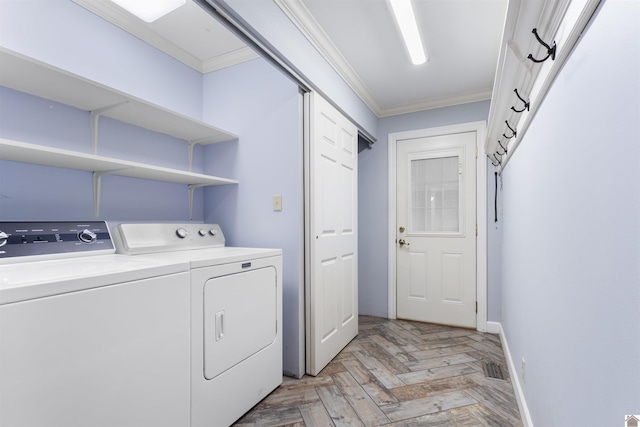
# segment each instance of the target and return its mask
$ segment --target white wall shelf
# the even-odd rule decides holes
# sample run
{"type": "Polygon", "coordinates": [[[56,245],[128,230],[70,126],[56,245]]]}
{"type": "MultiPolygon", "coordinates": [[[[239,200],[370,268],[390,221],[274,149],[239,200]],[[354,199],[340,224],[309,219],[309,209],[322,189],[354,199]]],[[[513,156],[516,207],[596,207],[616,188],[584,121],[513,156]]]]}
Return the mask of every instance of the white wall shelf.
{"type": "Polygon", "coordinates": [[[204,145],[238,139],[237,135],[79,76],[4,48],[0,47],[0,85],[32,95],[90,112],[93,155],[23,142],[0,139],[0,159],[93,172],[95,216],[99,217],[102,176],[109,174],[182,184],[188,185],[189,197],[189,213],[192,218],[193,193],[196,188],[215,185],[238,184],[235,180],[195,173],[191,172],[194,145],[204,145]],[[101,116],[107,117],[184,140],[189,163],[189,172],[117,159],[98,155],[99,120],[101,116]]]}
{"type": "Polygon", "coordinates": [[[103,116],[169,135],[179,139],[196,142],[200,144],[208,144],[238,139],[237,135],[122,92],[6,49],[0,47],[0,85],[87,111],[99,112],[98,116],[103,116]]]}
{"type": "Polygon", "coordinates": [[[129,177],[154,180],[188,185],[190,193],[190,211],[191,213],[192,193],[193,189],[205,186],[237,184],[236,180],[223,178],[151,165],[90,154],[4,139],[0,139],[0,160],[4,160],[94,172],[94,193],[96,216],[99,216],[100,184],[101,177],[110,174],[129,177]]]}

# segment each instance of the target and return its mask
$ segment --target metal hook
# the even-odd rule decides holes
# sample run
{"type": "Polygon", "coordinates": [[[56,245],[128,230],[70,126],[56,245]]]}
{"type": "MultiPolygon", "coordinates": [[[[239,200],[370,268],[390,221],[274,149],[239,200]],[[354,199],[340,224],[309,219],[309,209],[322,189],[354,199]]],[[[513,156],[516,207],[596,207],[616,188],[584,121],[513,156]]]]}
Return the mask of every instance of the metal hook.
{"type": "MultiPolygon", "coordinates": [[[[496,165],[497,164],[492,161],[492,164],[496,167],[501,166],[501,158],[500,160],[496,157],[497,156],[495,155],[500,153],[495,153],[492,155],[494,159],[495,159],[498,164],[496,165]]],[[[502,159],[502,156],[501,157],[502,159]]]]}
{"type": "Polygon", "coordinates": [[[507,154],[507,148],[502,145],[499,139],[498,142],[499,146],[503,149],[504,153],[502,154],[507,154]]]}
{"type": "Polygon", "coordinates": [[[513,134],[509,137],[507,137],[503,132],[503,137],[505,137],[507,139],[511,139],[517,136],[517,130],[512,129],[509,125],[508,123],[509,122],[505,120],[505,122],[507,126],[512,133],[513,134]]]}
{"type": "Polygon", "coordinates": [[[517,87],[514,91],[516,95],[524,104],[524,105],[523,109],[520,110],[516,110],[514,106],[511,107],[512,110],[517,113],[520,113],[526,110],[529,111],[530,106],[530,102],[528,101],[526,101],[518,94],[517,87]]]}
{"type": "Polygon", "coordinates": [[[550,56],[552,60],[555,60],[556,48],[556,44],[554,40],[552,47],[550,46],[543,41],[541,39],[538,35],[536,27],[532,31],[538,42],[542,45],[547,49],[547,56],[542,59],[537,59],[533,58],[532,54],[529,54],[527,58],[531,60],[536,63],[540,63],[546,61],[550,56]]]}

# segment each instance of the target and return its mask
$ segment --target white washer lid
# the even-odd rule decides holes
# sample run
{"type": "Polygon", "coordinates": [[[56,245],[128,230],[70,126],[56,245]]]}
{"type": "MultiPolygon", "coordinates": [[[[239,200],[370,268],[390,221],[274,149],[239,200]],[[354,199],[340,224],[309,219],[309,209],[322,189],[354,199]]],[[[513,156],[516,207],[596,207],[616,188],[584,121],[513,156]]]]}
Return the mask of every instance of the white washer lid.
{"type": "Polygon", "coordinates": [[[135,257],[122,255],[102,255],[82,258],[30,262],[0,265],[0,304],[4,304],[83,290],[187,271],[190,267],[187,262],[175,259],[169,259],[149,258],[142,256],[135,257]]]}

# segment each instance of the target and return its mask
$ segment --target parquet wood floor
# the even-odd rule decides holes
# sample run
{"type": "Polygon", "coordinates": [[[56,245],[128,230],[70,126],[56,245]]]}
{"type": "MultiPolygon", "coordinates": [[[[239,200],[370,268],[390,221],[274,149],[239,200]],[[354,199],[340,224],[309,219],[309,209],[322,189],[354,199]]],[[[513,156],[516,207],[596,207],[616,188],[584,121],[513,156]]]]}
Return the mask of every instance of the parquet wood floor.
{"type": "Polygon", "coordinates": [[[283,384],[238,421],[234,426],[286,426],[290,427],[333,426],[386,426],[390,427],[435,426],[475,427],[480,426],[522,426],[520,416],[499,337],[471,330],[409,321],[392,320],[360,315],[359,335],[316,377],[305,376],[300,379],[285,378],[283,384]],[[482,365],[483,360],[499,364],[506,380],[489,379],[484,376],[482,365]]]}

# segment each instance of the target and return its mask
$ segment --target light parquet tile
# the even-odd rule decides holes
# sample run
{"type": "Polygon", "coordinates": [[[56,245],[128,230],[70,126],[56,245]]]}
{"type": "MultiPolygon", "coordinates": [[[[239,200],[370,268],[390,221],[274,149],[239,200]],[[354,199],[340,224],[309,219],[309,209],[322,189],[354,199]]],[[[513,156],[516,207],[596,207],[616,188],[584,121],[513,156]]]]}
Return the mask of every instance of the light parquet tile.
{"type": "Polygon", "coordinates": [[[507,379],[509,374],[499,337],[467,329],[402,320],[390,320],[368,316],[359,316],[359,335],[329,363],[317,377],[304,376],[300,379],[285,378],[282,385],[263,400],[237,422],[236,426],[285,427],[332,426],[365,427],[382,425],[386,427],[521,427],[522,424],[511,382],[486,378],[482,369],[483,360],[500,364],[507,379]]]}
{"type": "Polygon", "coordinates": [[[391,393],[391,391],[380,384],[372,373],[368,370],[358,361],[349,361],[344,363],[345,366],[349,372],[377,405],[383,405],[398,402],[397,398],[391,393]]]}
{"type": "Polygon", "coordinates": [[[388,423],[389,419],[385,415],[380,408],[362,388],[355,380],[351,374],[346,372],[334,374],[334,380],[347,400],[351,405],[362,422],[367,426],[375,426],[388,423]]]}
{"type": "Polygon", "coordinates": [[[304,425],[310,427],[325,427],[330,426],[332,422],[331,418],[322,402],[315,402],[313,403],[305,404],[298,407],[304,422],[304,425]]]}
{"type": "Polygon", "coordinates": [[[476,400],[463,391],[453,391],[435,395],[402,402],[395,404],[386,405],[381,407],[382,410],[390,420],[395,421],[409,419],[424,415],[443,411],[477,403],[476,400]]]}
{"type": "Polygon", "coordinates": [[[350,404],[337,386],[319,388],[317,391],[333,422],[336,427],[348,427],[352,426],[357,427],[364,427],[364,425],[350,404]]]}
{"type": "Polygon", "coordinates": [[[452,377],[474,373],[477,371],[473,368],[465,364],[460,364],[456,365],[448,366],[438,368],[434,368],[397,375],[405,384],[410,385],[439,379],[452,377]]]}

